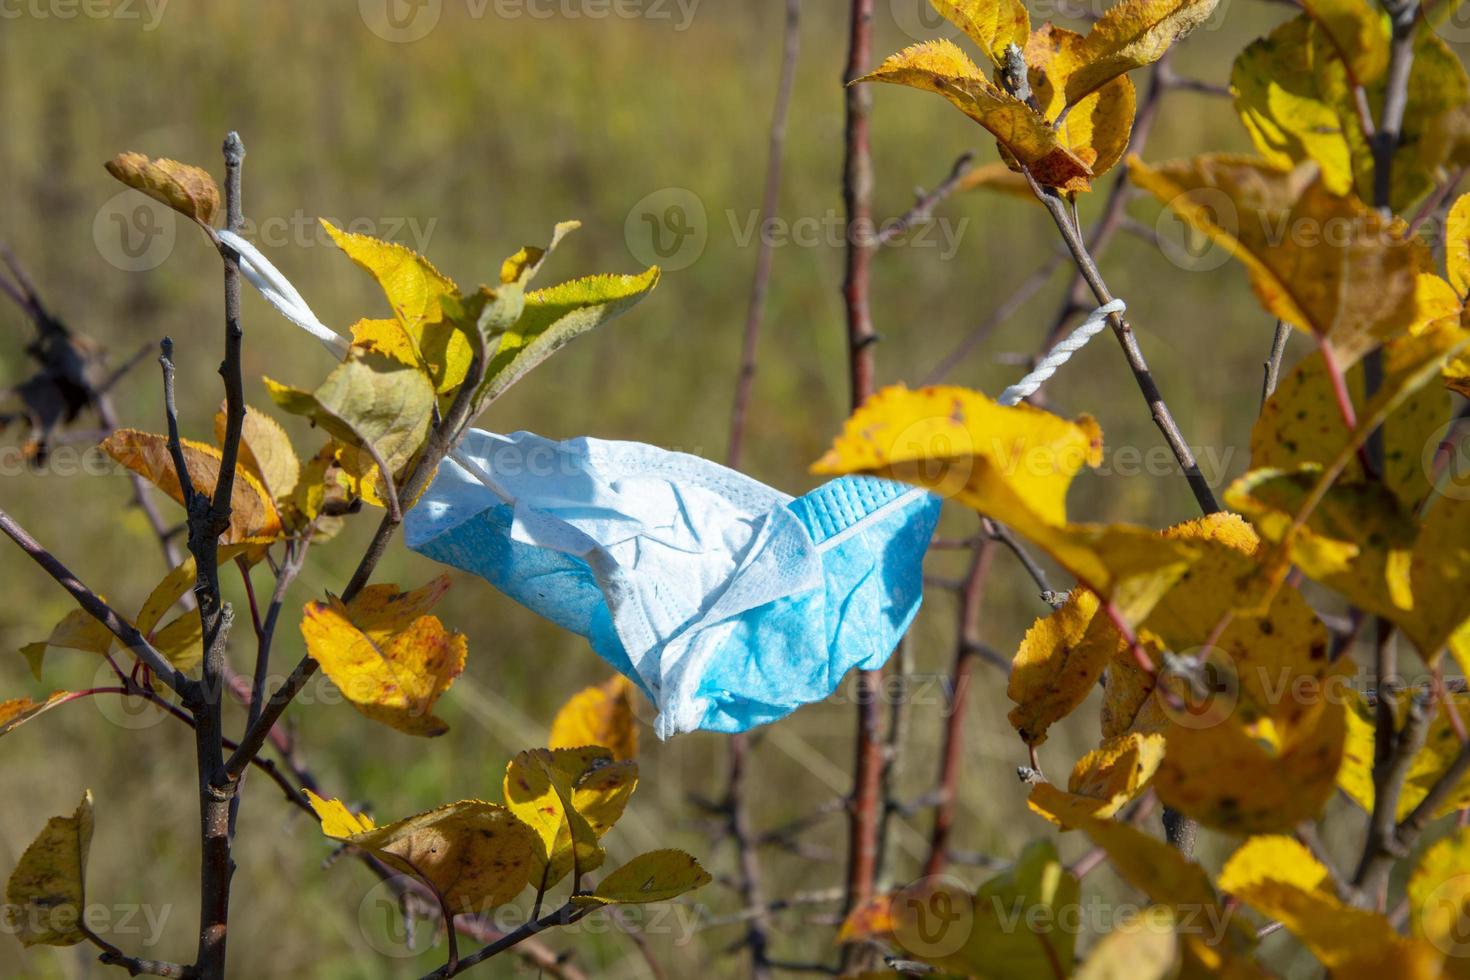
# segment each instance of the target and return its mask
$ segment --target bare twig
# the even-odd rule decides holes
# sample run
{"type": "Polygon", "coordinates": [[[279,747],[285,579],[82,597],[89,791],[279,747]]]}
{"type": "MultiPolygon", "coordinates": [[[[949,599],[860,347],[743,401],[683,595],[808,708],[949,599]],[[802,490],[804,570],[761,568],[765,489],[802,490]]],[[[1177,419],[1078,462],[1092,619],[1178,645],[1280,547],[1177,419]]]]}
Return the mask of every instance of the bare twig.
{"type": "Polygon", "coordinates": [[[1292,327],[1284,321],[1277,319],[1270,353],[1264,364],[1264,376],[1261,402],[1262,408],[1277,388],[1281,366],[1290,338],[1292,327]]]}
{"type": "Polygon", "coordinates": [[[910,210],[884,227],[877,235],[878,245],[888,245],[900,238],[917,225],[929,221],[934,209],[955,191],[970,168],[973,160],[973,153],[967,152],[958,157],[945,180],[932,191],[926,193],[921,191],[916,196],[916,202],[910,210]]]}
{"type": "MultiPolygon", "coordinates": [[[[758,344],[773,260],[774,242],[771,236],[761,235],[743,335],[741,368],[738,377],[732,417],[727,463],[733,468],[739,468],[743,447],[743,437],[750,399],[758,366],[758,344]]],[[[788,113],[795,84],[795,75],[800,43],[800,0],[786,0],[782,66],[768,140],[768,157],[761,218],[763,224],[774,217],[779,206],[781,180],[788,113]]]]}
{"type": "Polygon", "coordinates": [[[6,511],[0,510],[0,530],[24,551],[71,595],[81,608],[102,624],[174,691],[182,693],[192,682],[172,665],[131,623],[115,611],[22,527],[6,511]]]}
{"type": "MultiPolygon", "coordinates": [[[[1129,324],[1121,315],[1113,314],[1108,319],[1122,347],[1136,381],[1150,408],[1152,416],[1179,464],[1200,507],[1206,513],[1216,513],[1221,509],[1208,482],[1203,475],[1156,383],[1129,324]]],[[[1025,176],[1040,200],[1049,212],[1099,304],[1110,303],[1114,298],[1090,253],[1072,223],[1065,204],[1053,189],[1041,187],[1028,171],[1025,176]]]]}

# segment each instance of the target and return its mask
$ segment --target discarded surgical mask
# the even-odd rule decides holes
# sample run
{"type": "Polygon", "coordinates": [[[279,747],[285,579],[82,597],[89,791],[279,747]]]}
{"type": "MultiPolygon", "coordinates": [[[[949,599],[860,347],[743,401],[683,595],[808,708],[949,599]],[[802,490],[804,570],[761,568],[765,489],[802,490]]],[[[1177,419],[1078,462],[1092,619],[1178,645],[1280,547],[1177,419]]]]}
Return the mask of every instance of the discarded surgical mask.
{"type": "MultiPolygon", "coordinates": [[[[589,640],[596,653],[639,684],[660,709],[655,729],[660,737],[698,729],[738,732],[779,719],[802,705],[829,697],[850,668],[877,669],[885,663],[919,609],[922,596],[922,561],[939,516],[940,500],[923,489],[873,477],[842,477],[796,499],[710,461],[641,444],[582,438],[556,443],[525,432],[504,436],[472,430],[441,465],[431,488],[405,516],[408,546],[438,561],[479,575],[525,606],[589,640]]],[[[233,232],[220,231],[219,240],[235,252],[244,277],[283,315],[313,335],[340,359],[349,344],[319,320],[301,295],[258,249],[233,232]]]]}
{"type": "Polygon", "coordinates": [[[428,557],[481,576],[507,595],[560,626],[588,638],[595,652],[642,687],[660,710],[655,728],[660,738],[697,729],[737,732],[779,719],[801,705],[829,697],[850,668],[876,669],[885,663],[918,610],[922,595],[922,560],[939,516],[940,500],[922,489],[872,477],[843,477],[795,499],[709,460],[635,443],[579,438],[557,443],[526,432],[503,436],[473,430],[453,458],[443,462],[431,488],[405,518],[408,545],[428,557]]]}

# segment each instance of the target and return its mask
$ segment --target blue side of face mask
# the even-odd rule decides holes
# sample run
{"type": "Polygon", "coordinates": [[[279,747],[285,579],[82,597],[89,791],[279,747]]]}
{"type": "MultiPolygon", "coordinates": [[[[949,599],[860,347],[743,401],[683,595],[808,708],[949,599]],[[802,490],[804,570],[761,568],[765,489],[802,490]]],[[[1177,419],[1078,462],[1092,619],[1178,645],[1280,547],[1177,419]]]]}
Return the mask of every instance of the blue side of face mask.
{"type": "Polygon", "coordinates": [[[568,630],[587,637],[597,654],[639,684],[659,708],[659,737],[697,729],[736,732],[775,720],[800,706],[829,696],[850,668],[874,669],[883,665],[917,612],[922,596],[922,561],[939,516],[939,499],[919,489],[873,477],[841,477],[796,500],[711,461],[635,443],[582,439],[554,442],[526,433],[501,436],[473,431],[454,458],[443,462],[431,488],[406,517],[406,539],[413,551],[481,576],[505,594],[568,630]]]}

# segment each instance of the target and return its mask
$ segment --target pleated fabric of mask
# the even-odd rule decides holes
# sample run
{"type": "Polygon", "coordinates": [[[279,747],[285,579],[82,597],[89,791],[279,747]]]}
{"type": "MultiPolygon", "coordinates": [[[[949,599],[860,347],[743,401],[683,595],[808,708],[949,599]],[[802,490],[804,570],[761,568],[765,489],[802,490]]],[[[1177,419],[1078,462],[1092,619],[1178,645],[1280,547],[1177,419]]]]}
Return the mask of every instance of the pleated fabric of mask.
{"type": "Polygon", "coordinates": [[[796,499],[703,458],[636,443],[581,438],[558,442],[523,432],[506,436],[474,431],[441,467],[433,485],[406,517],[406,541],[414,551],[484,578],[512,598],[565,629],[587,637],[596,653],[640,685],[659,708],[656,731],[660,737],[700,729],[735,733],[779,719],[800,706],[829,697],[849,669],[882,667],[916,614],[922,598],[922,560],[939,517],[939,499],[921,489],[872,477],[842,477],[796,499]]]}

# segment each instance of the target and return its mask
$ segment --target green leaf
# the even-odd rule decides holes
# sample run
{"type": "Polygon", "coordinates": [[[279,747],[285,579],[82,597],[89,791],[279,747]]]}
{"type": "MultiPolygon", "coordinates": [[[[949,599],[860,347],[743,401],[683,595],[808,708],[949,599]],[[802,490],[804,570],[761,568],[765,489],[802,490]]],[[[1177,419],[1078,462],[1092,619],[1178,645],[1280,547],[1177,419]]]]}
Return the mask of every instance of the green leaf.
{"type": "Polygon", "coordinates": [[[272,399],[285,411],[309,418],[346,446],[360,448],[372,455],[380,468],[396,478],[422,446],[428,434],[435,398],[435,387],[423,373],[388,356],[354,351],[315,392],[306,392],[265,379],[272,399]]]}
{"type": "Polygon", "coordinates": [[[710,883],[712,879],[693,856],[677,849],[664,849],[641,854],[617,869],[600,882],[592,894],[574,897],[573,901],[583,905],[646,904],[667,901],[710,883]]]}
{"type": "Polygon", "coordinates": [[[504,333],[481,390],[479,400],[482,407],[496,400],[518,381],[569,342],[633,308],[655,288],[660,278],[660,270],[655,265],[639,275],[598,275],[574,280],[526,295],[524,310],[516,324],[504,333]]]}
{"type": "Polygon", "coordinates": [[[1287,168],[1311,159],[1321,167],[1324,183],[1333,194],[1346,194],[1353,186],[1352,154],[1335,108],[1327,102],[1319,88],[1311,57],[1310,36],[1315,27],[1309,18],[1302,15],[1277,27],[1268,37],[1257,40],[1242,51],[1234,63],[1230,85],[1237,111],[1259,153],[1270,163],[1287,168]]]}

